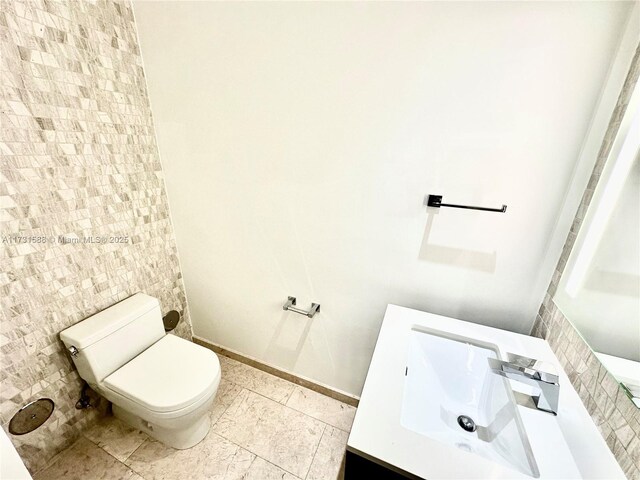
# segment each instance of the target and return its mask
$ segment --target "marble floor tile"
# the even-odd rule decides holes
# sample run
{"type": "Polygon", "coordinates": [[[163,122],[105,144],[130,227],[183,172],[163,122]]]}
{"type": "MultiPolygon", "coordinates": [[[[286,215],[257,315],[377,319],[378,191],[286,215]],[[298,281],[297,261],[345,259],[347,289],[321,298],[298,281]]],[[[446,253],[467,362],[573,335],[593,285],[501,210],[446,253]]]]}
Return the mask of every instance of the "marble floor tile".
{"type": "Polygon", "coordinates": [[[221,417],[224,412],[237,396],[243,388],[225,379],[221,379],[214,402],[210,409],[210,416],[212,425],[221,417]]]}
{"type": "Polygon", "coordinates": [[[323,423],[299,412],[248,390],[244,389],[212,428],[215,432],[296,476],[303,478],[307,473],[325,427],[323,423]]]}
{"type": "Polygon", "coordinates": [[[118,460],[84,437],[81,437],[76,443],[53,459],[52,463],[47,467],[34,475],[33,480],[142,480],[142,478],[118,460]]]}
{"type": "Polygon", "coordinates": [[[245,480],[334,480],[341,477],[346,443],[355,408],[226,357],[220,356],[223,375],[215,400],[210,410],[212,425],[211,431],[201,443],[188,450],[176,450],[165,446],[114,417],[109,417],[88,429],[78,442],[55,458],[51,464],[35,476],[35,480],[117,480],[180,480],[184,479],[245,480]]]}
{"type": "Polygon", "coordinates": [[[259,457],[256,457],[249,470],[246,475],[241,478],[244,480],[299,480],[297,477],[287,472],[259,457]]]}
{"type": "Polygon", "coordinates": [[[342,467],[345,454],[348,437],[348,433],[332,426],[327,426],[324,432],[308,473],[306,480],[335,480],[343,477],[342,467]]]}
{"type": "Polygon", "coordinates": [[[355,416],[356,408],[324,395],[303,387],[295,386],[294,390],[286,403],[287,406],[306,414],[328,424],[343,430],[349,432],[355,416]]]}
{"type": "Polygon", "coordinates": [[[124,463],[147,480],[180,480],[187,479],[240,480],[247,473],[256,456],[210,431],[203,441],[190,449],[178,450],[166,446],[159,442],[149,439],[128,458],[124,463]]]}
{"type": "Polygon", "coordinates": [[[102,420],[85,432],[84,436],[113,456],[123,463],[148,437],[146,434],[126,424],[117,418],[111,416],[102,420]]]}
{"type": "Polygon", "coordinates": [[[218,355],[222,371],[222,378],[226,380],[278,402],[285,403],[291,394],[295,385],[292,383],[222,355],[218,355]]]}

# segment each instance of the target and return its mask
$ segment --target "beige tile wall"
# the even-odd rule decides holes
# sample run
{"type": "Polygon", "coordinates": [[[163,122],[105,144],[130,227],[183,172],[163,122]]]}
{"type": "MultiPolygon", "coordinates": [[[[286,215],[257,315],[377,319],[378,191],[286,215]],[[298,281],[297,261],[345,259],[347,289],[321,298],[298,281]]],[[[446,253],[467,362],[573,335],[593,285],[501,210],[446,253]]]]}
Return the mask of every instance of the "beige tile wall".
{"type": "Polygon", "coordinates": [[[562,313],[554,302],[553,298],[588,208],[632,93],[640,73],[640,44],[637,49],[624,85],[613,113],[590,180],[584,194],[549,287],[533,328],[532,334],[547,340],[562,364],[573,385],[628,478],[633,479],[640,479],[640,409],[636,408],[612,375],[605,369],[571,323],[562,313]]]}
{"type": "Polygon", "coordinates": [[[0,345],[2,368],[0,374],[0,422],[6,430],[9,419],[24,404],[39,397],[50,397],[57,403],[54,415],[39,429],[25,436],[10,436],[31,471],[35,471],[78,436],[78,432],[94,420],[97,412],[75,410],[81,384],[58,336],[59,331],[140,290],[160,299],[164,312],[176,308],[183,317],[177,333],[184,337],[191,337],[190,322],[159,157],[132,8],[128,1],[48,0],[0,0],[1,93],[0,182],[1,229],[0,288],[2,311],[0,345]],[[81,239],[81,243],[63,243],[60,237],[81,239]],[[85,244],[84,237],[95,237],[85,244]]]}

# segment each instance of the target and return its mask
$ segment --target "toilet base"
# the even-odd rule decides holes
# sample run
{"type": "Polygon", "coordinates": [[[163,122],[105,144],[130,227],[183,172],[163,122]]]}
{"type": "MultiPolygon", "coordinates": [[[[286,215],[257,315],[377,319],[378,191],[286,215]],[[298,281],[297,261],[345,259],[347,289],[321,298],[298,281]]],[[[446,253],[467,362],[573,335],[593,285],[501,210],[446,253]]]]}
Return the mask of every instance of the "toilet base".
{"type": "Polygon", "coordinates": [[[113,403],[113,415],[134,428],[141,430],[151,437],[170,447],[177,449],[187,449],[194,446],[204,439],[210,428],[210,417],[208,412],[201,416],[195,421],[187,425],[183,428],[167,428],[147,421],[121,408],[113,403]]]}

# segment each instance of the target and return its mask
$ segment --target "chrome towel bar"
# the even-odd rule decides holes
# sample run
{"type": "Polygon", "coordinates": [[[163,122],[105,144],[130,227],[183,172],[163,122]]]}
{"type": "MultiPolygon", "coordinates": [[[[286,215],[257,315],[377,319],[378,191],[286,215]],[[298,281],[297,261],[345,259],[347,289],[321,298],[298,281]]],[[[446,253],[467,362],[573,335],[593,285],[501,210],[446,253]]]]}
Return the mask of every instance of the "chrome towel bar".
{"type": "Polygon", "coordinates": [[[288,300],[283,306],[283,310],[287,311],[291,311],[306,316],[313,319],[314,315],[320,311],[320,304],[312,303],[310,310],[306,311],[295,307],[296,303],[296,297],[288,296],[288,300]]]}
{"type": "Polygon", "coordinates": [[[428,207],[433,207],[437,208],[444,207],[450,207],[455,208],[476,210],[503,213],[505,213],[507,209],[507,205],[503,204],[501,208],[492,208],[473,206],[462,205],[454,204],[450,204],[442,203],[442,195],[428,195],[425,202],[428,207]]]}

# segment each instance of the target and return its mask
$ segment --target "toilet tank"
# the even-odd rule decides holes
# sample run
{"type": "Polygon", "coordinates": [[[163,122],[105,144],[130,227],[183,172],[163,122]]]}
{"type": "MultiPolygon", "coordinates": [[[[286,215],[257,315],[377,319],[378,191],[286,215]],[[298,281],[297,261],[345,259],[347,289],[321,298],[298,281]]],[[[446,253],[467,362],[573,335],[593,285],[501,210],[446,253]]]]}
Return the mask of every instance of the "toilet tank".
{"type": "Polygon", "coordinates": [[[60,333],[60,338],[71,352],[77,349],[77,353],[72,358],[81,377],[93,387],[97,387],[103,379],[128,362],[163,337],[165,334],[160,307],[158,300],[142,293],[138,293],[76,324],[60,333]]]}

